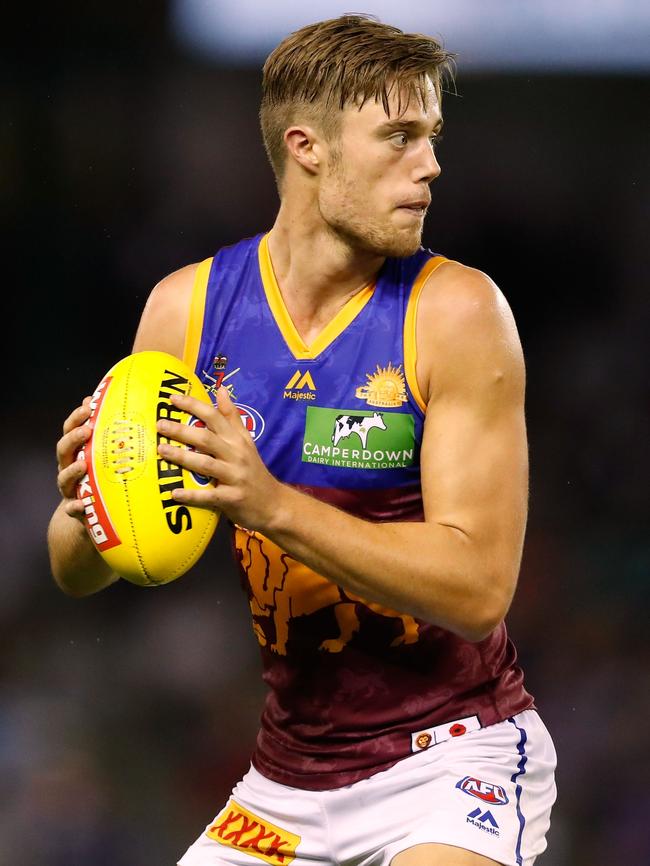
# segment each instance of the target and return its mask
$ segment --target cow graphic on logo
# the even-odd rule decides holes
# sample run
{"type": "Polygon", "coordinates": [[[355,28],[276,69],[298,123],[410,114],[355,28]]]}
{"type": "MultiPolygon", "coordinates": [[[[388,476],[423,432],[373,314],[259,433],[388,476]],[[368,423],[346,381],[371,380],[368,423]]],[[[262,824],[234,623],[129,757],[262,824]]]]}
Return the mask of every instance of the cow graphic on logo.
{"type": "Polygon", "coordinates": [[[376,412],[369,416],[339,415],[335,420],[335,426],[332,435],[333,446],[337,446],[340,441],[354,435],[358,436],[364,449],[366,448],[368,435],[371,429],[376,428],[382,430],[387,430],[386,426],[384,422],[382,413],[376,412]]]}
{"type": "Polygon", "coordinates": [[[368,621],[368,613],[361,619],[359,615],[362,605],[382,620],[386,629],[388,645],[394,647],[417,642],[419,635],[419,624],[410,616],[387,609],[347,592],[282,551],[279,547],[258,533],[236,527],[235,543],[248,594],[254,630],[260,645],[279,655],[287,655],[289,641],[295,641],[306,648],[333,653],[339,653],[362,628],[362,621],[368,621]]]}

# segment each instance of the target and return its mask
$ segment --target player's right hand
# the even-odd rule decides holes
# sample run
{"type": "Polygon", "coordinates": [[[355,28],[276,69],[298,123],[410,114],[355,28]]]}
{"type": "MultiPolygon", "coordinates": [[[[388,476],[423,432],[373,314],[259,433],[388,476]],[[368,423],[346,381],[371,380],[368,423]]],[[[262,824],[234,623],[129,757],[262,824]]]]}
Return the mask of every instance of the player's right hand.
{"type": "Polygon", "coordinates": [[[86,462],[76,458],[78,450],[89,438],[91,434],[91,428],[85,423],[91,415],[91,397],[87,396],[83,401],[82,405],[78,407],[68,416],[63,426],[63,435],[58,441],[56,449],[58,470],[57,485],[63,499],[63,510],[71,517],[81,520],[84,513],[84,507],[81,501],[76,497],[76,488],[78,483],[87,471],[86,462]]]}

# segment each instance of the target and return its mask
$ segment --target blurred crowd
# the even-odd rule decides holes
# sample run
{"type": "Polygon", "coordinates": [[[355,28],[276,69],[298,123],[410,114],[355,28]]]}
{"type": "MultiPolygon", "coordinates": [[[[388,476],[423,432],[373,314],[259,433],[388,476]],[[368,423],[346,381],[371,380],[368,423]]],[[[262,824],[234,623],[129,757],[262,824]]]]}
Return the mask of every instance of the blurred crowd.
{"type": "MultiPolygon", "coordinates": [[[[7,117],[1,144],[5,176],[1,193],[11,251],[10,326],[4,341],[13,365],[7,407],[15,424],[4,430],[6,454],[0,616],[0,862],[23,866],[170,866],[218,810],[248,763],[263,695],[257,649],[229,553],[226,526],[197,568],[175,584],[149,591],[121,583],[98,596],[77,602],[58,593],[49,576],[45,545],[46,522],[56,503],[54,447],[62,421],[116,359],[127,354],[149,288],[170,270],[211,255],[219,246],[271,226],[276,194],[257,130],[258,70],[205,67],[175,53],[157,30],[146,45],[135,23],[112,52],[78,45],[66,58],[46,51],[30,78],[21,62],[6,89],[7,117]]],[[[425,241],[431,248],[489,272],[504,289],[519,323],[528,363],[531,460],[531,512],[520,585],[508,622],[532,691],[559,749],[558,800],[543,866],[610,866],[650,862],[647,722],[650,717],[650,548],[647,531],[648,428],[647,149],[639,128],[650,94],[647,79],[639,77],[463,76],[461,65],[457,95],[447,95],[442,177],[435,184],[425,241]]]]}

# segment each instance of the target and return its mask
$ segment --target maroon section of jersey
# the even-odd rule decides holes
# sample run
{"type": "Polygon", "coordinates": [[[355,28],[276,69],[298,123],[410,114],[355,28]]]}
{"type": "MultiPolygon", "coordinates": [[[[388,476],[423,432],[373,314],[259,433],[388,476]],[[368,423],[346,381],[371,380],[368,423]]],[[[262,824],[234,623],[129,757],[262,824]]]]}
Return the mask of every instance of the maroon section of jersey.
{"type": "Polygon", "coordinates": [[[370,494],[366,491],[320,487],[310,487],[303,485],[292,485],[297,489],[320,500],[363,519],[375,522],[393,522],[424,521],[424,515],[421,489],[419,482],[395,488],[377,489],[370,494]]]}
{"type": "Polygon", "coordinates": [[[420,637],[416,645],[391,647],[396,630],[391,622],[366,611],[359,616],[366,620],[357,640],[338,655],[315,651],[308,657],[280,658],[264,650],[265,680],[271,690],[265,706],[253,761],[259,772],[285,785],[312,790],[327,790],[354,783],[377,772],[412,754],[411,735],[424,729],[477,714],[482,726],[490,725],[531,707],[534,702],[524,689],[521,670],[516,666],[516,654],[503,625],[480,644],[472,644],[430,625],[420,623],[420,637]]]}
{"type": "MultiPolygon", "coordinates": [[[[359,598],[302,565],[263,536],[237,527],[235,533],[235,547],[251,609],[253,627],[262,650],[265,681],[269,688],[253,762],[259,772],[285,785],[312,790],[325,790],[347,785],[378,772],[412,753],[412,733],[476,714],[484,727],[531,707],[534,702],[523,686],[523,676],[503,623],[481,643],[471,643],[443,629],[359,598]]],[[[420,486],[372,491],[334,490],[330,488],[302,488],[306,493],[366,519],[378,521],[423,520],[420,486]]]]}

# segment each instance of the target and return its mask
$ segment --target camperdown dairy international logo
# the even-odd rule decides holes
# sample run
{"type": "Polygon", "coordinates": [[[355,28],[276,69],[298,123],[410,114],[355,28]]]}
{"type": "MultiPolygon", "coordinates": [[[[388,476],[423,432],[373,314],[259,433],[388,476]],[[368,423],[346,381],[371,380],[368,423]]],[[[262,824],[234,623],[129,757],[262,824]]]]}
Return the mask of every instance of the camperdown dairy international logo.
{"type": "Polygon", "coordinates": [[[375,412],[316,407],[308,406],[306,413],[306,424],[302,455],[303,462],[353,469],[387,469],[408,467],[414,463],[415,440],[414,435],[414,420],[411,415],[403,413],[375,412]]]}

